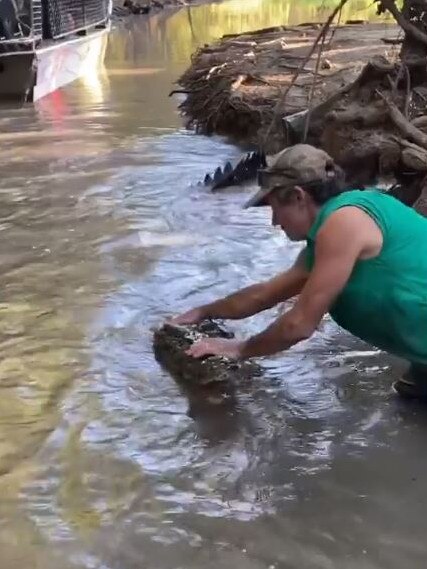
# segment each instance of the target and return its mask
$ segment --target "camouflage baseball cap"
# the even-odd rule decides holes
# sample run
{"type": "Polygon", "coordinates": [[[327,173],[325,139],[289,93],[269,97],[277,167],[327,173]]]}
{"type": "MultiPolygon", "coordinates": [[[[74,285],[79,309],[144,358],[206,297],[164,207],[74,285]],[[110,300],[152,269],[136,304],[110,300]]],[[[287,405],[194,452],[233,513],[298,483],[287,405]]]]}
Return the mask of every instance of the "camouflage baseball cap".
{"type": "Polygon", "coordinates": [[[335,175],[335,165],[333,160],[327,153],[322,150],[306,144],[298,144],[289,147],[269,159],[267,168],[258,171],[258,182],[260,186],[260,190],[245,204],[245,208],[266,205],[265,199],[275,188],[292,188],[299,185],[303,186],[312,183],[325,181],[335,175]]]}

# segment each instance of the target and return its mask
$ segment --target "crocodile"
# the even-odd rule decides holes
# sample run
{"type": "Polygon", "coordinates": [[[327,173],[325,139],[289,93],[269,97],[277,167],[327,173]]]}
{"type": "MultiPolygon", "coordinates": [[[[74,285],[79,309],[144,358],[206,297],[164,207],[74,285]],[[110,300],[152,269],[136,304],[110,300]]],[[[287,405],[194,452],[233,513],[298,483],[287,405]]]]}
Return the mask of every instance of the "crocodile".
{"type": "MultiPolygon", "coordinates": [[[[239,185],[245,182],[256,180],[258,170],[267,167],[268,163],[268,159],[266,153],[259,147],[257,149],[247,153],[234,166],[228,161],[223,168],[219,167],[212,173],[207,173],[203,181],[196,185],[208,187],[213,191],[219,190],[228,187],[239,185]]],[[[288,145],[299,143],[303,141],[303,131],[307,118],[308,110],[305,110],[283,117],[282,121],[287,134],[288,145]]]]}
{"type": "Polygon", "coordinates": [[[230,339],[234,337],[234,333],[226,329],[220,324],[213,320],[206,320],[199,324],[182,326],[166,322],[161,327],[154,331],[153,345],[155,358],[160,364],[178,383],[191,384],[201,386],[221,382],[232,382],[236,380],[242,380],[261,375],[261,367],[253,361],[236,361],[225,357],[213,356],[198,359],[185,353],[194,342],[204,338],[221,338],[230,339]]]}
{"type": "Polygon", "coordinates": [[[208,172],[203,180],[196,185],[209,187],[213,192],[227,187],[238,185],[256,179],[258,170],[267,166],[266,155],[261,151],[248,152],[234,167],[230,161],[226,163],[224,167],[218,167],[212,174],[208,172]]]}

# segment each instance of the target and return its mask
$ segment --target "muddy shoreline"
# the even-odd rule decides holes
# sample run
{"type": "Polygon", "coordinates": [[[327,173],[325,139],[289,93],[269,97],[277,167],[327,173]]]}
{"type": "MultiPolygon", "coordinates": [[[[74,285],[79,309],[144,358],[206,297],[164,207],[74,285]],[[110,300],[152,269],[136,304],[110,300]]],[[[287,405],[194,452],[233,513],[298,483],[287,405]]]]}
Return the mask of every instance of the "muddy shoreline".
{"type": "Polygon", "coordinates": [[[186,126],[204,134],[222,134],[242,145],[251,145],[271,154],[290,144],[305,141],[324,148],[344,167],[350,180],[360,185],[373,183],[380,177],[392,179],[399,187],[411,185],[416,179],[416,190],[408,201],[413,203],[421,193],[427,170],[426,119],[427,81],[417,76],[417,65],[403,71],[399,56],[402,40],[399,26],[347,21],[346,25],[332,26],[319,51],[312,47],[323,26],[319,24],[304,24],[296,26],[284,26],[227,36],[199,49],[193,56],[191,65],[178,82],[177,93],[184,97],[180,104],[180,110],[186,121],[186,126]],[[410,181],[398,179],[400,173],[410,171],[410,181]]]}
{"type": "Polygon", "coordinates": [[[332,36],[318,63],[316,52],[304,63],[321,26],[320,24],[302,24],[294,26],[282,26],[258,30],[238,35],[227,35],[215,42],[199,49],[193,56],[191,65],[178,82],[178,89],[173,92],[185,95],[185,100],[179,105],[189,128],[194,128],[204,134],[217,134],[229,136],[238,142],[264,146],[268,152],[275,152],[292,140],[280,120],[264,142],[265,130],[271,123],[276,107],[302,64],[304,64],[280,111],[280,118],[294,115],[327,100],[336,91],[355,80],[369,60],[379,56],[391,60],[399,52],[393,47],[384,43],[383,39],[398,41],[399,27],[389,26],[386,39],[383,24],[350,24],[332,29],[332,36]]]}

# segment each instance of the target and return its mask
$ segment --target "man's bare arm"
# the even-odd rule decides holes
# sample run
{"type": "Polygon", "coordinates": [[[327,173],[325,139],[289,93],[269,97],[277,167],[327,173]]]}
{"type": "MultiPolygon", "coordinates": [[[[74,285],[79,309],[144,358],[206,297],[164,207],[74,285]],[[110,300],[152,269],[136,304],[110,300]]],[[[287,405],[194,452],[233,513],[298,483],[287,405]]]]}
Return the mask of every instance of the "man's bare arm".
{"type": "Polygon", "coordinates": [[[255,284],[240,290],[228,296],[201,307],[206,317],[230,319],[243,319],[263,311],[272,307],[299,294],[303,288],[308,278],[309,274],[305,267],[305,248],[299,255],[293,266],[288,270],[267,281],[255,284]]]}
{"type": "Polygon", "coordinates": [[[279,318],[263,332],[247,340],[242,347],[241,354],[242,358],[269,355],[285,350],[297,343],[310,337],[315,331],[324,315],[329,309],[346,284],[350,277],[356,261],[375,250],[379,250],[382,245],[382,236],[379,229],[368,215],[361,211],[353,208],[343,208],[329,218],[317,237],[314,267],[294,307],[279,318]]]}
{"type": "Polygon", "coordinates": [[[299,294],[303,288],[308,278],[308,272],[305,267],[305,248],[299,255],[294,264],[290,269],[265,282],[258,283],[240,290],[226,297],[205,305],[197,307],[172,319],[171,322],[177,324],[192,324],[197,323],[206,318],[243,319],[272,307],[299,294]]]}

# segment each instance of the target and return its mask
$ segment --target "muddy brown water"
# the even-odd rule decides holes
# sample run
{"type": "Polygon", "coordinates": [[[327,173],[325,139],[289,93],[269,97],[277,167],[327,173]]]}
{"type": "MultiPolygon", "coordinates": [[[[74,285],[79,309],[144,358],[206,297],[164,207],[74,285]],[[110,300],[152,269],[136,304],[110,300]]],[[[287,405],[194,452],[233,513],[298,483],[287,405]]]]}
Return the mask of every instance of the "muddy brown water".
{"type": "MultiPolygon", "coordinates": [[[[0,251],[0,563],[1,569],[268,569],[419,569],[425,566],[427,410],[397,402],[390,392],[390,384],[403,365],[351,338],[328,321],[314,338],[282,356],[265,360],[262,380],[234,387],[220,404],[197,391],[183,393],[152,357],[150,329],[168,315],[268,276],[288,266],[299,250],[270,226],[267,211],[241,212],[250,187],[213,195],[192,185],[210,168],[240,155],[238,150],[221,139],[198,137],[182,129],[175,102],[166,96],[197,43],[226,32],[323,17],[319,4],[244,0],[128,21],[110,36],[106,68],[29,108],[1,108],[0,251]]],[[[277,310],[233,326],[241,335],[258,329],[276,315],[277,310]]]]}

